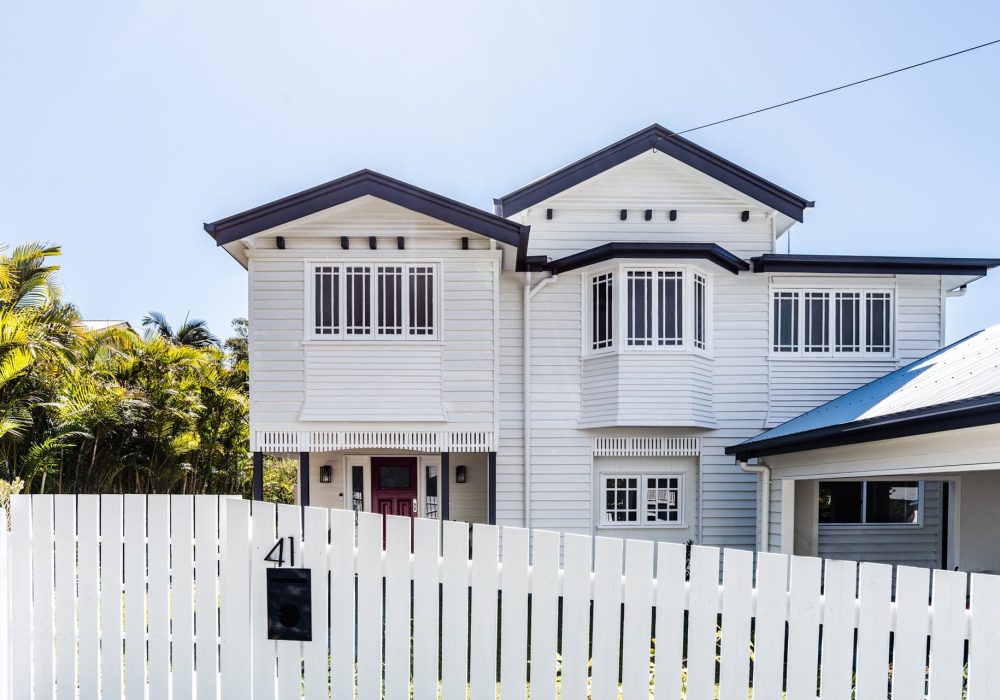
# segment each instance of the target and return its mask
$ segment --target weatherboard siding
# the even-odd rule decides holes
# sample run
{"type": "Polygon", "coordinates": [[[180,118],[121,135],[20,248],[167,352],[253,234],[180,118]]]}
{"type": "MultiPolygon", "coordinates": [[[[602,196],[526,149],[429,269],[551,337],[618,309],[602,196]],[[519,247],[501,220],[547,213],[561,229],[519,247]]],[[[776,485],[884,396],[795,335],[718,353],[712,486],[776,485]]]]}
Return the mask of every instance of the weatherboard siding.
{"type": "Polygon", "coordinates": [[[395,241],[374,251],[356,244],[349,250],[340,250],[338,236],[321,249],[312,241],[306,249],[289,236],[286,249],[255,251],[250,255],[251,421],[253,430],[316,430],[395,429],[493,431],[495,426],[495,280],[500,266],[500,252],[486,248],[462,250],[458,241],[445,239],[447,247],[397,250],[395,241]],[[305,321],[308,260],[434,262],[440,264],[438,338],[434,341],[355,341],[306,339],[305,321]]]}

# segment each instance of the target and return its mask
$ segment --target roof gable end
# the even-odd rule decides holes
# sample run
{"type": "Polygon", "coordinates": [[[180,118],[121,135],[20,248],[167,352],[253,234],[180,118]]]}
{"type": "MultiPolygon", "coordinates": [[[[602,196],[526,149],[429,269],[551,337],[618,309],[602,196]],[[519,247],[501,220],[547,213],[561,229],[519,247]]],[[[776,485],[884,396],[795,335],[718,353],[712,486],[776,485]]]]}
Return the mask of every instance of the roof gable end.
{"type": "Polygon", "coordinates": [[[205,231],[212,235],[218,245],[224,245],[359,198],[369,195],[515,247],[522,251],[526,248],[529,228],[490,213],[367,169],[204,225],[205,231]]]}
{"type": "Polygon", "coordinates": [[[511,216],[650,150],[658,150],[799,222],[803,221],[804,208],[813,207],[813,202],[800,197],[680,136],[657,124],[655,124],[504,196],[494,200],[497,212],[503,216],[511,216]]]}

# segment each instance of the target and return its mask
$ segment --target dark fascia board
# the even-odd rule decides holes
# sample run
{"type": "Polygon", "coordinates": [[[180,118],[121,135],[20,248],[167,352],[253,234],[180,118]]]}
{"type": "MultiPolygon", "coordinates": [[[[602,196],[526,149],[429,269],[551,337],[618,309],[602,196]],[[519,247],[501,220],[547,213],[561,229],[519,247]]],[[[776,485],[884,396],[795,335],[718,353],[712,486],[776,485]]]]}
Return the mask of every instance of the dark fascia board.
{"type": "Polygon", "coordinates": [[[545,267],[555,275],[598,263],[621,258],[660,259],[705,259],[735,274],[750,269],[750,264],[716,244],[691,243],[616,242],[606,244],[546,263],[545,267]]]}
{"type": "Polygon", "coordinates": [[[372,196],[518,248],[519,252],[526,251],[530,227],[521,225],[493,214],[366,169],[212,223],[205,223],[204,228],[216,241],[218,245],[223,245],[367,195],[372,196]]]}
{"type": "Polygon", "coordinates": [[[810,255],[785,254],[766,254],[751,259],[754,272],[794,272],[840,274],[889,274],[985,276],[989,270],[1000,265],[1000,259],[980,258],[954,258],[875,256],[810,255]]]}
{"type": "Polygon", "coordinates": [[[761,457],[912,436],[1000,423],[1000,393],[987,395],[875,418],[816,429],[753,442],[734,445],[726,448],[726,454],[733,455],[740,461],[761,457]]]}
{"type": "Polygon", "coordinates": [[[653,125],[504,196],[494,200],[497,211],[504,216],[511,216],[647,151],[657,149],[752,198],[802,223],[804,209],[814,206],[814,202],[805,199],[721,157],[657,124],[653,125]]]}

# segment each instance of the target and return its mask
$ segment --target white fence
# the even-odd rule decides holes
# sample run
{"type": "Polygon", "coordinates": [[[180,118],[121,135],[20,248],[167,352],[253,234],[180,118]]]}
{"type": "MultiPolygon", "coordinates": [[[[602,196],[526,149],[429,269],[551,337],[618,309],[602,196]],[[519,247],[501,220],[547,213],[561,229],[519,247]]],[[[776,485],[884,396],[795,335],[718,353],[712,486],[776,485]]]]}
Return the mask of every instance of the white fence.
{"type": "Polygon", "coordinates": [[[922,698],[983,700],[1000,696],[1000,578],[981,574],[968,577],[963,573],[900,568],[894,580],[889,566],[813,559],[727,550],[722,559],[716,548],[682,546],[600,538],[474,525],[445,521],[398,519],[355,513],[202,497],[132,496],[14,497],[11,532],[0,536],[0,674],[0,693],[12,698],[300,698],[400,698],[462,700],[526,698],[541,699],[626,698],[746,700],[752,686],[754,699],[809,698],[874,700],[922,698]],[[281,558],[311,570],[313,642],[268,641],[265,602],[265,558],[280,538],[291,538],[281,558]]]}

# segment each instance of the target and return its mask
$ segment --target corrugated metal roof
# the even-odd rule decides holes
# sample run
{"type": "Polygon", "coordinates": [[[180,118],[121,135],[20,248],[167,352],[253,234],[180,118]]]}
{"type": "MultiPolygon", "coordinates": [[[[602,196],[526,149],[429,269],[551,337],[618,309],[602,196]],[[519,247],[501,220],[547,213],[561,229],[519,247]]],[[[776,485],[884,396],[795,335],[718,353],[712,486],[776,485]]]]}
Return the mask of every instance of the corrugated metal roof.
{"type": "Polygon", "coordinates": [[[776,438],[878,418],[882,418],[993,394],[1000,393],[1000,324],[985,329],[865,385],[742,443],[748,445],[776,438]]]}

